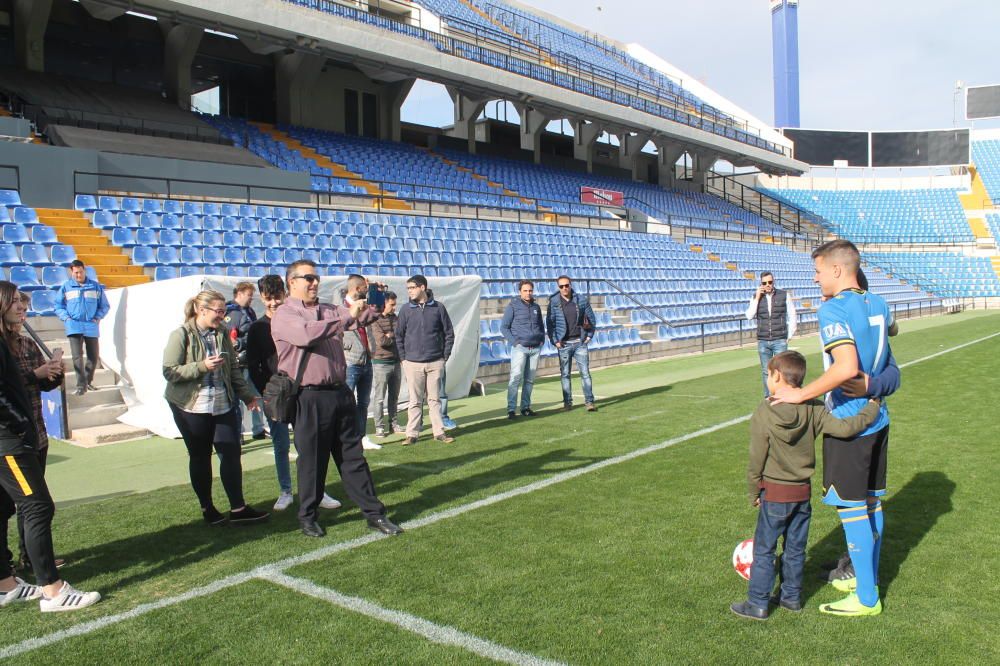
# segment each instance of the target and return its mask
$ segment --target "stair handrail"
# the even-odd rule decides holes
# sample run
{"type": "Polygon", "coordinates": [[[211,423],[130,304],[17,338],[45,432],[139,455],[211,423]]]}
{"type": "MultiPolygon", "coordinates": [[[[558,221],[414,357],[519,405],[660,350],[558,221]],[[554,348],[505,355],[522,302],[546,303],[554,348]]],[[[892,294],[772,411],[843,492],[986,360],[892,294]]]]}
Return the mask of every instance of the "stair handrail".
{"type": "MultiPolygon", "coordinates": [[[[66,390],[66,383],[64,379],[60,384],[59,388],[62,402],[62,429],[66,439],[69,439],[71,432],[69,428],[68,413],[68,406],[66,390]]],[[[22,325],[24,329],[38,346],[46,359],[52,360],[54,354],[26,320],[22,325]]]]}
{"type": "MultiPolygon", "coordinates": [[[[809,236],[815,236],[816,240],[821,240],[823,234],[819,231],[814,234],[807,233],[802,230],[801,220],[805,219],[823,232],[829,232],[829,222],[816,213],[801,208],[738,181],[735,175],[721,173],[710,169],[706,176],[705,191],[711,194],[722,191],[720,198],[727,202],[734,203],[727,198],[728,183],[732,183],[739,188],[739,195],[742,203],[745,199],[744,192],[749,190],[758,197],[760,202],[766,199],[775,202],[779,207],[778,220],[771,220],[781,226],[794,232],[809,236]],[[792,211],[796,217],[796,228],[789,228],[783,223],[784,217],[779,213],[782,208],[792,211]],[[723,179],[723,187],[719,188],[712,182],[719,179],[723,179]],[[715,191],[708,191],[711,186],[715,191]]],[[[767,219],[766,210],[761,203],[756,211],[740,206],[767,219]]]]}

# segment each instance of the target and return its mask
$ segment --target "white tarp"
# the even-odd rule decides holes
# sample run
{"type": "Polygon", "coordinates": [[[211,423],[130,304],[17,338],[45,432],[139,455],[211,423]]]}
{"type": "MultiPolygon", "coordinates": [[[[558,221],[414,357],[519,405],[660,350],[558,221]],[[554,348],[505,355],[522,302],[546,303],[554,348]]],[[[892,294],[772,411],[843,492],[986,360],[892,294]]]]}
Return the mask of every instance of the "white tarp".
{"type": "MultiPolygon", "coordinates": [[[[230,300],[233,287],[240,281],[247,280],[256,283],[255,279],[219,276],[191,276],[107,291],[111,311],[102,323],[100,339],[102,362],[123,378],[121,392],[129,410],[118,419],[127,424],[148,429],[161,437],[180,437],[164,397],[165,382],[162,372],[162,354],[170,333],[183,323],[183,308],[186,301],[203,289],[216,289],[230,300]]],[[[455,328],[455,346],[447,367],[447,391],[450,398],[465,397],[478,369],[481,277],[475,276],[458,277],[430,277],[428,281],[436,299],[447,307],[455,328]]],[[[320,290],[321,302],[342,302],[341,294],[346,285],[346,276],[324,277],[320,290]]],[[[405,278],[366,276],[371,280],[385,283],[398,295],[400,306],[406,302],[405,278]]],[[[259,316],[265,309],[256,294],[253,306],[259,316]]],[[[405,381],[401,393],[401,401],[406,401],[405,381]]]]}

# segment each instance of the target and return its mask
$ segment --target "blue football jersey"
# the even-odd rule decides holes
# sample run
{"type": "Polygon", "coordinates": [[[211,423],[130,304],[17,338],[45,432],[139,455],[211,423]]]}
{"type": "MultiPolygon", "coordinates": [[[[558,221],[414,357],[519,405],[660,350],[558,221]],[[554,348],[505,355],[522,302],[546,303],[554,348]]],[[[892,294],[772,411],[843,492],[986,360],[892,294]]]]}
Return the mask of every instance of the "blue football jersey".
{"type": "MultiPolygon", "coordinates": [[[[859,370],[871,376],[878,375],[887,367],[889,354],[888,330],[893,324],[892,314],[887,304],[880,296],[860,290],[851,289],[844,291],[821,305],[818,314],[821,342],[823,346],[825,368],[834,361],[830,352],[840,345],[851,344],[856,348],[859,370]]],[[[848,398],[838,387],[826,395],[826,403],[833,415],[840,418],[856,415],[864,408],[868,398],[848,398]]],[[[883,402],[877,420],[858,436],[878,432],[889,424],[887,405],[883,402]]]]}

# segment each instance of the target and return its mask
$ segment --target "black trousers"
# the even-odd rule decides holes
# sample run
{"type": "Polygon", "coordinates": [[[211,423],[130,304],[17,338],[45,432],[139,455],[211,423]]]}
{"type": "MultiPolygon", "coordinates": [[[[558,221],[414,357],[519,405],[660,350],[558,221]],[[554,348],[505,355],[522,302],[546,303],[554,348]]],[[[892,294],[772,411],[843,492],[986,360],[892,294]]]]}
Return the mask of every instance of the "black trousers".
{"type": "Polygon", "coordinates": [[[332,390],[302,390],[298,398],[296,418],[294,424],[294,442],[298,454],[297,467],[300,502],[299,521],[316,520],[319,503],[325,491],[325,481],[331,454],[338,469],[347,495],[359,507],[367,519],[385,516],[385,507],[377,497],[372,476],[361,445],[362,432],[357,417],[356,401],[351,391],[345,386],[332,390]]]}
{"type": "MultiPolygon", "coordinates": [[[[16,512],[23,516],[25,543],[38,585],[47,585],[57,582],[60,578],[56,568],[51,532],[51,526],[55,508],[45,481],[41,464],[36,450],[23,453],[0,456],[0,538],[6,546],[8,535],[8,521],[16,512]]],[[[0,576],[5,578],[13,574],[6,561],[0,564],[0,576]]]]}
{"type": "Polygon", "coordinates": [[[176,424],[183,438],[189,454],[189,471],[191,483],[203,510],[213,506],[212,493],[212,452],[213,446],[220,458],[220,476],[232,510],[245,506],[242,485],[241,447],[242,436],[236,408],[222,415],[188,413],[171,403],[170,407],[176,424]]]}
{"type": "Polygon", "coordinates": [[[99,340],[95,337],[86,337],[81,334],[67,336],[70,344],[74,368],[77,380],[77,388],[85,387],[93,382],[94,374],[99,361],[99,340]],[[86,351],[86,362],[84,358],[84,346],[86,351]]]}
{"type": "MultiPolygon", "coordinates": [[[[30,557],[27,549],[24,522],[24,517],[22,512],[18,511],[17,516],[17,525],[19,536],[19,559],[23,561],[30,562],[30,557]]],[[[46,466],[48,447],[38,451],[39,460],[41,467],[42,475],[44,476],[46,466]]],[[[8,557],[13,556],[9,553],[8,557]]]]}

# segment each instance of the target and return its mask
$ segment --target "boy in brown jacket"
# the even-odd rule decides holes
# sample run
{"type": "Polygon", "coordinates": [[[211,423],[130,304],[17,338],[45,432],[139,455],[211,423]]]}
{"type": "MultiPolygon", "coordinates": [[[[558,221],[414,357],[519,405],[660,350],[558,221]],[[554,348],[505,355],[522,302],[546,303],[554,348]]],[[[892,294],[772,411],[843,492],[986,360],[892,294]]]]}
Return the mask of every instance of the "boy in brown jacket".
{"type": "MultiPolygon", "coordinates": [[[[871,400],[859,414],[842,420],[832,416],[818,399],[799,404],[773,404],[767,397],[760,404],[750,420],[751,438],[747,477],[750,504],[759,509],[749,587],[748,600],[730,605],[735,614],[752,619],[766,620],[769,615],[769,603],[777,603],[788,610],[798,611],[802,609],[800,596],[811,511],[810,499],[810,480],[815,468],[815,439],[822,433],[848,438],[867,427],[879,416],[879,401],[871,400]],[[784,538],[781,570],[782,580],[779,598],[771,600],[775,579],[775,552],[779,536],[784,538]]],[[[806,373],[806,359],[794,350],[776,354],[767,365],[767,383],[770,396],[781,387],[800,387],[806,373]]]]}

